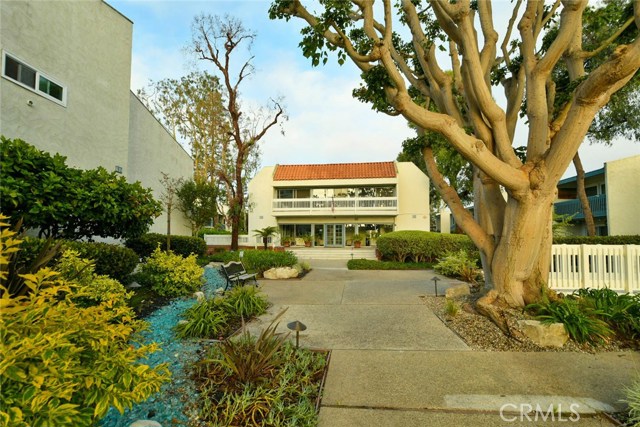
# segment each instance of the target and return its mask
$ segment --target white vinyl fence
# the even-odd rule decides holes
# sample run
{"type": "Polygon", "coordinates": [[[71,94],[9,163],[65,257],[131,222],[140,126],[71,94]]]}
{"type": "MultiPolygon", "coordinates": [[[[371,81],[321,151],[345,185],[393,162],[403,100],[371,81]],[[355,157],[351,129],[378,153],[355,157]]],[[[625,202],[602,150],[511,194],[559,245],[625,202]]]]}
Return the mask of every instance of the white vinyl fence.
{"type": "Polygon", "coordinates": [[[606,287],[619,292],[640,293],[640,245],[553,245],[552,250],[549,280],[549,288],[560,291],[572,291],[582,288],[601,288],[606,287]]]}
{"type": "MultiPolygon", "coordinates": [[[[204,240],[208,246],[231,246],[231,234],[223,235],[214,235],[204,234],[204,240]]],[[[263,245],[262,237],[256,236],[243,235],[239,235],[238,242],[239,246],[251,246],[258,247],[263,245]]],[[[271,243],[271,238],[269,238],[269,243],[271,243]]]]}

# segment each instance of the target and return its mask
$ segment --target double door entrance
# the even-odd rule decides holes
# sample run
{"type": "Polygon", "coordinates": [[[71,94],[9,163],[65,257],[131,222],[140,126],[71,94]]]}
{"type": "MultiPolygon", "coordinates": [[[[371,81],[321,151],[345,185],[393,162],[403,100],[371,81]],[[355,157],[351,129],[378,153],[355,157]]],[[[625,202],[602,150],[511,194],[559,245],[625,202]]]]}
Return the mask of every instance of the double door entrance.
{"type": "Polygon", "coordinates": [[[325,247],[344,247],[344,224],[324,224],[324,237],[325,247]]]}

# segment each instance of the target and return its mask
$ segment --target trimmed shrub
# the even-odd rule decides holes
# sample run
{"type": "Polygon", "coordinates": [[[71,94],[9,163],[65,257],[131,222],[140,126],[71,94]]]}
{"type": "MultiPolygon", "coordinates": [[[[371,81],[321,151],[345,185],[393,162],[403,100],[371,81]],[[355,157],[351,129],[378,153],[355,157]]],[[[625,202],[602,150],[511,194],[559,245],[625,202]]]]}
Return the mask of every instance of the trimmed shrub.
{"type": "MultiPolygon", "coordinates": [[[[161,250],[166,251],[166,244],[167,236],[159,233],[148,233],[134,239],[128,239],[125,244],[129,248],[135,251],[139,257],[147,259],[153,253],[156,248],[160,247],[161,250]]],[[[187,257],[192,254],[198,256],[203,256],[206,252],[206,243],[202,238],[189,236],[175,236],[171,235],[171,249],[175,254],[187,257]]]]}
{"type": "Polygon", "coordinates": [[[578,236],[556,237],[552,240],[554,244],[574,244],[597,245],[597,244],[604,245],[640,245],[640,235],[628,235],[626,236],[578,236]]]}
{"type": "Polygon", "coordinates": [[[363,259],[352,259],[347,262],[347,268],[350,270],[424,270],[432,268],[433,264],[431,263],[405,263],[394,261],[382,261],[363,259]]]}
{"type": "MultiPolygon", "coordinates": [[[[96,425],[111,406],[122,412],[137,402],[143,401],[160,389],[161,385],[169,380],[170,373],[165,364],[152,368],[137,362],[158,349],[156,344],[144,345],[135,339],[146,324],[136,319],[130,308],[123,304],[115,305],[110,301],[97,302],[85,308],[76,302],[86,295],[84,287],[58,277],[58,273],[45,268],[25,277],[25,282],[32,292],[26,297],[12,297],[4,294],[0,320],[0,328],[3,344],[0,349],[0,424],[19,427],[52,425],[64,427],[96,425]]],[[[3,229],[0,256],[0,265],[8,262],[5,241],[8,236],[3,229]]],[[[0,285],[5,286],[5,274],[0,274],[0,285]]]]}
{"type": "MultiPolygon", "coordinates": [[[[83,242],[62,240],[62,252],[68,249],[76,251],[79,257],[85,258],[94,262],[95,273],[99,275],[105,275],[122,283],[128,283],[130,274],[133,272],[139,260],[138,255],[132,250],[123,246],[112,244],[93,242],[83,242]]],[[[25,237],[21,245],[20,262],[24,264],[28,264],[34,260],[46,243],[45,239],[25,237]]],[[[52,264],[61,260],[59,255],[52,260],[52,264]]]]}
{"type": "Polygon", "coordinates": [[[80,257],[95,261],[95,273],[99,275],[106,275],[122,283],[129,283],[129,275],[133,272],[139,261],[138,255],[132,250],[126,247],[118,245],[104,243],[67,241],[63,243],[63,248],[76,250],[80,257]]]}
{"type": "Polygon", "coordinates": [[[298,261],[296,255],[289,251],[281,252],[258,250],[245,250],[244,253],[243,262],[246,268],[261,274],[265,271],[275,267],[293,267],[298,261]]]}
{"type": "Polygon", "coordinates": [[[143,286],[148,286],[159,295],[168,297],[187,296],[200,289],[203,283],[203,268],[197,265],[195,254],[184,258],[171,252],[167,253],[157,248],[142,266],[138,277],[143,286]]]}
{"type": "Polygon", "coordinates": [[[479,258],[479,253],[477,249],[470,239],[466,235],[452,234],[446,234],[412,230],[406,230],[387,233],[380,236],[377,240],[376,245],[384,260],[391,260],[401,262],[405,262],[408,260],[415,262],[432,262],[450,252],[456,252],[460,250],[464,250],[471,254],[472,258],[479,258]]]}

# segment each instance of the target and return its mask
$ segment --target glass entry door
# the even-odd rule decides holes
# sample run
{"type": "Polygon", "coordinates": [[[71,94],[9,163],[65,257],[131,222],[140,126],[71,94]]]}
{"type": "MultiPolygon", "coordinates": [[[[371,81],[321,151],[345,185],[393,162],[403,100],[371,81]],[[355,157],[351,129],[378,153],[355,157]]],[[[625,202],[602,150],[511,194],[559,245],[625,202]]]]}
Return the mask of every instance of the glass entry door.
{"type": "Polygon", "coordinates": [[[344,224],[325,224],[325,246],[330,247],[344,247],[344,224]]]}

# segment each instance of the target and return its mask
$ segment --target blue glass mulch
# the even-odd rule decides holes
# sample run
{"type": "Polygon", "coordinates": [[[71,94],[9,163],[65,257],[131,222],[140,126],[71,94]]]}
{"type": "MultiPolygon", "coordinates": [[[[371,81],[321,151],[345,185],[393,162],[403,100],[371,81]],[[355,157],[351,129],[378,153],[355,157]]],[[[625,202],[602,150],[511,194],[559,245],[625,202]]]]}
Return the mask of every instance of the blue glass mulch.
{"type": "MultiPolygon", "coordinates": [[[[187,405],[196,401],[198,396],[195,386],[189,376],[188,368],[197,360],[201,345],[200,341],[180,340],[176,338],[173,329],[181,318],[181,314],[196,302],[196,298],[184,298],[174,300],[169,304],[156,310],[145,319],[149,324],[149,329],[143,332],[144,342],[158,342],[162,350],[149,355],[148,359],[139,361],[152,367],[163,363],[167,363],[172,374],[171,381],[163,386],[161,390],[144,402],[134,405],[132,409],[121,414],[112,407],[100,424],[105,427],[127,427],[136,420],[145,419],[157,421],[164,427],[177,426],[186,426],[189,418],[184,414],[184,410],[187,405]]],[[[224,286],[225,280],[215,268],[207,266],[204,270],[205,283],[202,290],[208,298],[214,297],[216,289],[224,286]]]]}

